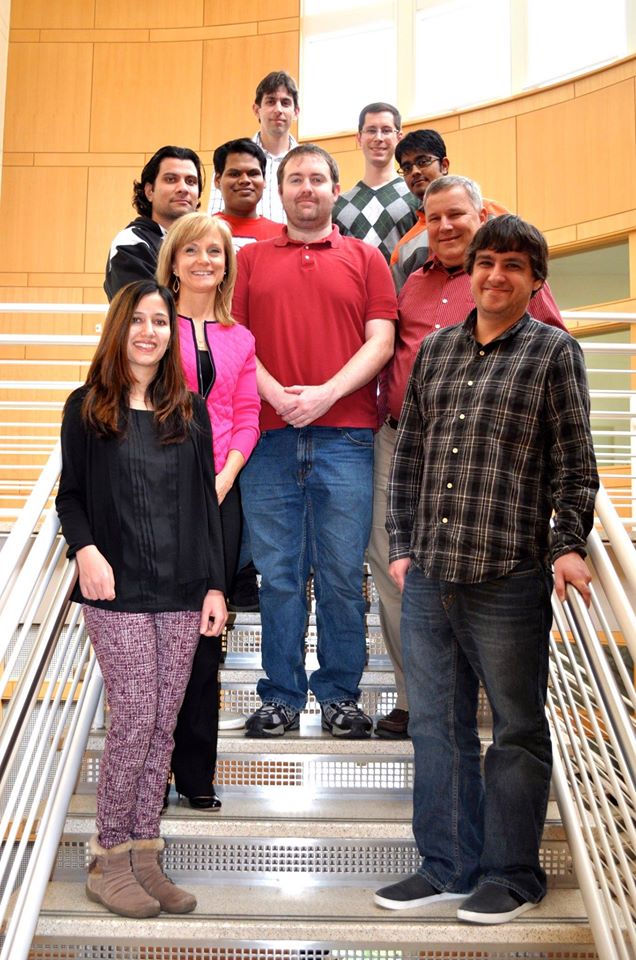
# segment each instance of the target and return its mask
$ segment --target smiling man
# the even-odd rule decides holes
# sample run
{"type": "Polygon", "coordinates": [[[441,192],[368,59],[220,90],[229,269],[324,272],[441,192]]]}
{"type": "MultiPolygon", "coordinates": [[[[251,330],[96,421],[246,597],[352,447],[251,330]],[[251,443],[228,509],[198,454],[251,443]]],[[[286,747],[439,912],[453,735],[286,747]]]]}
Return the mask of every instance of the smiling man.
{"type": "MultiPolygon", "coordinates": [[[[438,132],[432,129],[421,129],[409,133],[397,143],[395,154],[399,166],[399,170],[412,194],[416,197],[420,205],[416,212],[417,222],[398,242],[392,253],[390,263],[397,292],[399,293],[409,275],[424,264],[428,258],[430,252],[425,212],[423,208],[423,200],[427,189],[432,182],[448,173],[450,163],[446,153],[446,145],[438,132]]],[[[483,203],[489,216],[497,216],[509,212],[506,208],[494,201],[484,198],[483,203]]]]}
{"type": "Polygon", "coordinates": [[[570,583],[589,605],[591,576],[584,561],[587,538],[592,526],[598,480],[589,421],[589,397],[582,349],[565,331],[535,321],[533,305],[547,275],[548,247],[536,227],[508,214],[485,222],[469,244],[465,260],[475,306],[463,323],[441,330],[423,340],[410,378],[398,428],[389,486],[390,573],[403,594],[402,632],[415,764],[413,830],[422,859],[418,873],[377,892],[374,902],[391,910],[426,905],[445,900],[463,900],[456,915],[467,922],[494,924],[509,921],[535,906],[546,894],[546,876],[538,858],[550,787],[552,755],[546,707],[552,584],[563,601],[570,583]],[[481,772],[477,710],[480,681],[492,706],[493,732],[481,772]]]}
{"type": "MultiPolygon", "coordinates": [[[[474,306],[469,277],[463,266],[466,252],[476,232],[489,215],[478,185],[466,177],[448,175],[431,179],[423,201],[428,225],[428,239],[431,254],[425,265],[410,274],[398,297],[399,315],[395,355],[388,369],[385,383],[389,415],[375,437],[373,526],[369,546],[369,561],[380,600],[379,609],[384,640],[394,668],[397,696],[395,708],[376,722],[376,734],[383,738],[405,738],[408,734],[409,713],[400,634],[401,594],[388,572],[388,536],[385,525],[388,475],[396,438],[396,431],[409,375],[422,340],[434,331],[460,323],[474,306]]],[[[533,297],[532,314],[540,321],[565,329],[547,284],[543,284],[533,297]]]]}
{"type": "Polygon", "coordinates": [[[192,149],[165,145],[157,151],[144,167],[139,180],[133,182],[133,205],[140,215],[116,235],[111,245],[105,273],[104,289],[110,301],[122,286],[134,281],[154,278],[159,249],[167,230],[176,219],[199,208],[204,184],[203,170],[199,156],[192,149]]]}
{"type": "MultiPolygon", "coordinates": [[[[258,83],[252,110],[258,119],[260,128],[252,139],[264,151],[266,158],[265,185],[262,196],[257,206],[257,212],[276,222],[285,223],[286,217],[277,186],[277,172],[284,156],[297,145],[289,130],[299,114],[299,95],[295,80],[286,71],[272,71],[258,83]]],[[[208,210],[211,215],[224,210],[224,202],[221,190],[217,187],[211,191],[208,210]]]]}
{"type": "Polygon", "coordinates": [[[396,303],[390,272],[378,250],[353,238],[342,237],[330,220],[339,189],[337,164],[322,148],[309,143],[290,151],[279,168],[279,187],[289,224],[279,237],[242,248],[232,310],[236,319],[246,325],[256,338],[257,378],[261,399],[261,438],[241,475],[241,494],[255,564],[261,575],[262,664],[266,675],[256,686],[263,705],[247,721],[247,736],[270,738],[298,728],[310,687],[321,707],[323,727],[339,738],[365,738],[371,735],[372,723],[357,704],[365,658],[365,605],[361,590],[364,555],[370,530],[372,499],[373,431],[377,423],[377,375],[392,354],[396,303]],[[314,572],[319,666],[307,679],[303,652],[307,618],[306,583],[311,568],[314,572]]]}
{"type": "Polygon", "coordinates": [[[280,234],[282,229],[281,224],[268,219],[259,214],[257,209],[265,187],[266,157],[259,145],[248,139],[238,139],[227,142],[216,149],[213,156],[215,175],[215,185],[221,192],[225,208],[217,215],[228,223],[232,231],[236,253],[243,246],[252,242],[271,238],[280,234]]]}
{"type": "Polygon", "coordinates": [[[392,104],[376,102],[364,107],[360,114],[356,142],[362,151],[365,164],[363,178],[350,190],[340,195],[335,204],[333,218],[342,234],[356,237],[378,248],[388,263],[392,252],[398,241],[414,224],[418,202],[402,178],[396,174],[394,159],[396,147],[402,136],[400,112],[392,104]]]}

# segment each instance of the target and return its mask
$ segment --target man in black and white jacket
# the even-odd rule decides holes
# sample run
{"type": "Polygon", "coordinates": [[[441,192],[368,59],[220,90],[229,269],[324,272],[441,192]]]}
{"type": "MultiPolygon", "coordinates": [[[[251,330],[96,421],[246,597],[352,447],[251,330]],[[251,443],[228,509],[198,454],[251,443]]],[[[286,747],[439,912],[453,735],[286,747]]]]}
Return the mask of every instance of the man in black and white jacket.
{"type": "Polygon", "coordinates": [[[199,208],[204,184],[204,172],[199,156],[192,149],[165,145],[157,151],[144,167],[139,180],[135,180],[133,186],[133,204],[139,215],[116,235],[111,245],[105,273],[104,289],[110,301],[121,287],[130,282],[154,277],[159,249],[168,228],[176,219],[199,208]]]}

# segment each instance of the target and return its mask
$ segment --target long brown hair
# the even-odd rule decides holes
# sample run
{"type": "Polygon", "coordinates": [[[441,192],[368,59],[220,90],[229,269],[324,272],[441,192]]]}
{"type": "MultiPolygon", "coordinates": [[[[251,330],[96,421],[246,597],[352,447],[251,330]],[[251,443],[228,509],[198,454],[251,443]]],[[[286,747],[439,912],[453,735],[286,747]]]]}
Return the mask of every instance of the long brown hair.
{"type": "Polygon", "coordinates": [[[86,384],[87,392],[82,404],[82,416],[85,422],[101,436],[122,438],[125,434],[128,420],[129,396],[133,381],[127,356],[127,347],[131,321],[141,298],[158,292],[164,302],[168,313],[171,334],[168,346],[159,364],[156,376],[148,387],[147,394],[153,408],[158,435],[162,443],[181,442],[186,438],[192,417],[192,402],[183,376],[176,325],[176,310],[170,291],[153,280],[144,280],[131,283],[123,287],[112,300],[105,320],[103,332],[87,375],[86,384]]]}
{"type": "Polygon", "coordinates": [[[231,315],[231,305],[237,273],[236,256],[233,244],[231,229],[221,218],[213,217],[203,213],[190,213],[178,218],[169,229],[160,249],[156,274],[158,282],[166,286],[172,286],[176,279],[173,269],[174,260],[179,250],[192,241],[199,240],[212,229],[219,233],[225,256],[225,275],[214,291],[214,303],[213,307],[215,319],[223,326],[232,326],[235,322],[231,315]]]}

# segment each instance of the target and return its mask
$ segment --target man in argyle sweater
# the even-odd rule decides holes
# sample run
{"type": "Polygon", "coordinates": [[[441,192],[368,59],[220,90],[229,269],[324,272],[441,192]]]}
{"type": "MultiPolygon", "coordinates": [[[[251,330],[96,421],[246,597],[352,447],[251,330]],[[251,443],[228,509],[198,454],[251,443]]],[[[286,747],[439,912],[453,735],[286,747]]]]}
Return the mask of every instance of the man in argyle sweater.
{"type": "Polygon", "coordinates": [[[381,101],[365,106],[360,114],[356,140],[363,153],[365,164],[364,177],[352,188],[339,196],[334,208],[333,219],[342,234],[356,237],[378,248],[388,262],[398,241],[416,222],[417,199],[410,191],[403,178],[397,175],[394,162],[395,147],[402,136],[400,112],[392,105],[381,101]]]}

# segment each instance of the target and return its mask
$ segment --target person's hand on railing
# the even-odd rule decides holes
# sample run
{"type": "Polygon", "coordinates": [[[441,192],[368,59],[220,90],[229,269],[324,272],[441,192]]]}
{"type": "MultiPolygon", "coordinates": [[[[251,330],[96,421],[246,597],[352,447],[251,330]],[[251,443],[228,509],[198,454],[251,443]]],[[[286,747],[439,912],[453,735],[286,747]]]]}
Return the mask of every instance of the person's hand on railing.
{"type": "Polygon", "coordinates": [[[113,571],[111,566],[95,545],[88,545],[77,551],[76,557],[79,573],[79,582],[82,595],[86,600],[115,600],[115,584],[113,571]]]}
{"type": "Polygon", "coordinates": [[[591,595],[589,586],[592,576],[583,558],[576,551],[571,551],[557,558],[554,562],[554,584],[557,595],[561,602],[566,601],[566,589],[568,584],[572,584],[581,595],[586,606],[590,607],[591,595]]]}

